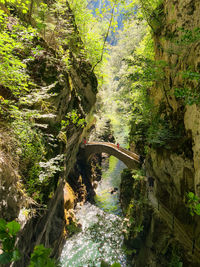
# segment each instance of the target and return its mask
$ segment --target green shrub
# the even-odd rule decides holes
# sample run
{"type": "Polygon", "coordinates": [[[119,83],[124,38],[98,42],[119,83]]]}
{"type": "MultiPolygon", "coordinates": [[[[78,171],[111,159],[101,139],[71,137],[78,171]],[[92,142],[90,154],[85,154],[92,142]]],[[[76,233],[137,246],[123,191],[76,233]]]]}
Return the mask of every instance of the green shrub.
{"type": "Polygon", "coordinates": [[[189,88],[183,87],[185,88],[175,88],[174,93],[174,94],[178,99],[182,99],[183,100],[185,105],[191,105],[200,103],[200,96],[198,91],[197,90],[193,90],[189,88]]]}
{"type": "Polygon", "coordinates": [[[50,258],[51,249],[47,248],[46,248],[42,245],[37,245],[39,246],[35,246],[33,253],[31,255],[31,259],[30,263],[28,267],[55,267],[57,266],[55,262],[55,260],[50,258]]]}
{"type": "MultiPolygon", "coordinates": [[[[17,221],[12,221],[7,223],[4,219],[0,219],[0,240],[2,244],[2,248],[3,252],[0,256],[0,264],[8,264],[12,262],[18,261],[21,257],[18,249],[15,247],[16,237],[20,229],[20,225],[17,221]]],[[[33,253],[31,255],[31,260],[29,266],[30,267],[54,267],[58,266],[55,262],[55,260],[50,258],[51,249],[47,248],[46,248],[42,245],[37,245],[39,246],[35,246],[33,253]]]]}
{"type": "Polygon", "coordinates": [[[194,192],[189,192],[187,195],[187,206],[188,206],[190,210],[190,213],[193,217],[195,214],[200,215],[200,198],[193,193],[194,192]]]}
{"type": "Polygon", "coordinates": [[[39,179],[40,174],[42,170],[41,166],[38,164],[42,161],[44,161],[46,153],[45,142],[42,135],[39,131],[35,129],[34,124],[29,121],[26,117],[19,116],[18,118],[14,120],[11,124],[15,135],[18,142],[18,147],[17,151],[20,159],[20,172],[25,185],[27,191],[29,195],[33,196],[33,194],[39,196],[35,193],[43,189],[40,187],[41,183],[39,179]]]}
{"type": "Polygon", "coordinates": [[[181,267],[183,266],[183,262],[181,261],[180,252],[178,248],[177,249],[176,245],[173,245],[171,253],[171,257],[170,261],[168,265],[168,267],[181,267]]]}
{"type": "Polygon", "coordinates": [[[0,240],[2,243],[2,248],[3,252],[4,253],[0,254],[0,264],[7,264],[13,261],[16,261],[20,259],[20,255],[19,251],[15,246],[16,236],[20,229],[20,224],[15,221],[12,221],[8,223],[3,219],[0,219],[0,240]]]}
{"type": "Polygon", "coordinates": [[[170,127],[169,122],[163,119],[162,119],[157,115],[152,122],[147,132],[147,143],[152,145],[154,147],[160,147],[164,146],[167,147],[167,146],[170,142],[176,138],[176,136],[173,129],[170,127]]]}
{"type": "Polygon", "coordinates": [[[84,128],[84,127],[86,124],[86,122],[84,118],[81,118],[81,114],[80,114],[75,110],[73,110],[67,114],[66,118],[66,122],[64,121],[61,122],[65,125],[66,123],[66,126],[70,124],[71,123],[75,125],[77,126],[75,127],[79,127],[84,128]]]}

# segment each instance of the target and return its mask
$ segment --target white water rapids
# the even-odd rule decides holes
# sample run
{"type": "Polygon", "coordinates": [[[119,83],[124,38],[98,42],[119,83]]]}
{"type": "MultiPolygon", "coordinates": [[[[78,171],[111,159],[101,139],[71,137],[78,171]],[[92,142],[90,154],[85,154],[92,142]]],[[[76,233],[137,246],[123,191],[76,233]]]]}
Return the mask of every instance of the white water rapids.
{"type": "Polygon", "coordinates": [[[119,187],[120,183],[120,172],[126,166],[111,156],[109,169],[104,174],[101,182],[97,189],[96,205],[94,205],[87,203],[82,206],[78,206],[76,209],[76,217],[82,225],[82,231],[68,239],[67,240],[63,249],[60,261],[62,267],[101,267],[101,261],[111,264],[110,265],[116,262],[120,263],[122,267],[128,267],[129,265],[123,249],[123,218],[117,214],[121,214],[121,210],[119,206],[118,193],[112,194],[110,192],[110,188],[119,187]]]}

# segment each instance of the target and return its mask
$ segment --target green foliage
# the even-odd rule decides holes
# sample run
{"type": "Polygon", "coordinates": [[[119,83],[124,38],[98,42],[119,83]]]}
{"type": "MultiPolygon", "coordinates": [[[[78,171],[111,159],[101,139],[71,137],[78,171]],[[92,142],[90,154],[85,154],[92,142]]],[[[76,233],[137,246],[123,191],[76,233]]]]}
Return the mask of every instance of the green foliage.
{"type": "Polygon", "coordinates": [[[1,3],[5,5],[7,5],[7,7],[11,10],[14,8],[12,7],[18,8],[22,13],[26,14],[28,11],[31,0],[24,0],[26,1],[22,0],[0,0],[0,4],[1,3]]]}
{"type": "Polygon", "coordinates": [[[23,92],[23,91],[28,89],[28,76],[25,72],[26,66],[14,53],[14,50],[21,49],[22,47],[22,43],[16,40],[16,36],[14,33],[11,37],[9,33],[5,32],[0,33],[0,56],[1,54],[0,61],[0,74],[1,84],[6,87],[7,87],[11,90],[14,95],[18,95],[23,92]]]}
{"type": "MultiPolygon", "coordinates": [[[[1,85],[9,88],[13,95],[19,96],[27,92],[32,84],[29,76],[26,69],[27,67],[25,62],[29,60],[28,55],[26,61],[23,58],[27,53],[34,37],[37,36],[36,31],[30,26],[27,27],[23,26],[17,18],[13,18],[11,22],[6,14],[1,10],[0,15],[1,26],[0,33],[0,73],[1,85]]],[[[12,2],[17,2],[16,0],[12,2]]]]}
{"type": "Polygon", "coordinates": [[[174,140],[179,137],[175,134],[175,133],[172,127],[171,128],[169,122],[165,119],[160,118],[160,114],[157,114],[157,116],[155,116],[147,132],[147,143],[153,145],[153,147],[160,147],[165,146],[165,148],[167,148],[169,143],[173,140],[174,140]]]}
{"type": "Polygon", "coordinates": [[[144,201],[144,196],[140,196],[140,198],[136,200],[131,200],[131,201],[128,206],[126,213],[126,218],[124,221],[124,227],[125,239],[134,238],[136,238],[139,234],[139,233],[143,232],[144,228],[143,222],[144,216],[143,212],[145,200],[144,201]]]}
{"type": "Polygon", "coordinates": [[[20,156],[24,159],[23,160],[24,165],[28,165],[33,164],[33,163],[36,159],[40,159],[44,156],[45,152],[45,149],[41,134],[34,128],[34,124],[31,124],[28,120],[27,122],[26,118],[21,117],[12,122],[12,126],[15,134],[20,142],[21,149],[23,149],[18,153],[22,153],[21,154],[20,156]]]}
{"type": "Polygon", "coordinates": [[[188,70],[182,72],[182,78],[186,80],[192,81],[196,81],[199,82],[200,80],[200,73],[192,71],[192,68],[188,68],[188,70]]]}
{"type": "Polygon", "coordinates": [[[35,246],[33,253],[31,255],[31,259],[30,263],[28,267],[56,267],[56,265],[55,260],[50,258],[51,249],[46,248],[42,245],[37,245],[39,246],[35,246]]]}
{"type": "Polygon", "coordinates": [[[56,158],[51,158],[49,161],[45,162],[39,162],[39,165],[43,171],[40,172],[39,177],[40,182],[44,184],[44,183],[48,183],[50,178],[54,176],[55,174],[56,173],[61,171],[62,169],[60,165],[61,161],[62,163],[64,159],[64,155],[62,153],[60,156],[60,154],[55,157],[56,158]]]}
{"type": "Polygon", "coordinates": [[[104,261],[101,262],[101,267],[121,267],[121,264],[119,263],[114,263],[111,265],[107,263],[104,261]]]}
{"type": "Polygon", "coordinates": [[[134,67],[132,67],[133,72],[131,72],[128,76],[131,80],[135,82],[139,80],[143,82],[148,82],[159,81],[164,80],[165,76],[164,75],[164,69],[166,66],[166,62],[164,61],[155,61],[148,58],[142,55],[136,55],[129,58],[127,58],[127,63],[134,67]]]}
{"type": "Polygon", "coordinates": [[[101,267],[111,267],[109,266],[111,265],[106,262],[102,260],[101,263],[101,267]]]}
{"type": "Polygon", "coordinates": [[[133,179],[136,180],[141,180],[145,178],[146,177],[145,173],[143,169],[139,169],[141,170],[133,170],[131,171],[133,179]]]}
{"type": "MultiPolygon", "coordinates": [[[[135,113],[132,110],[132,104],[135,102],[133,98],[132,81],[130,78],[133,68],[129,68],[128,63],[129,60],[134,60],[134,52],[137,48],[141,40],[144,35],[144,25],[140,24],[139,26],[134,20],[127,21],[124,22],[124,29],[119,32],[117,45],[112,47],[111,50],[109,59],[107,63],[104,67],[104,72],[106,75],[103,87],[99,94],[99,102],[97,107],[99,106],[105,115],[103,116],[100,112],[99,117],[99,121],[103,122],[103,118],[104,116],[106,121],[109,119],[111,121],[117,140],[120,144],[127,145],[127,142],[129,130],[129,121],[132,120],[131,115],[135,113]],[[123,131],[120,130],[123,124],[123,131]]],[[[101,128],[103,127],[101,124],[101,128]]]]}
{"type": "Polygon", "coordinates": [[[70,6],[72,9],[75,16],[75,20],[84,46],[87,57],[92,65],[100,83],[102,82],[103,77],[101,69],[104,64],[105,64],[108,53],[109,45],[107,44],[107,40],[115,31],[117,27],[117,21],[116,17],[117,15],[117,11],[123,1],[113,0],[104,1],[100,2],[99,7],[93,13],[92,7],[90,10],[88,7],[93,5],[93,1],[81,0],[69,0],[70,6]]]}
{"type": "Polygon", "coordinates": [[[173,244],[171,255],[171,259],[168,265],[168,267],[181,267],[183,266],[183,262],[181,260],[179,249],[174,245],[173,244]]]}
{"type": "Polygon", "coordinates": [[[81,1],[77,0],[70,0],[69,2],[75,16],[75,20],[79,30],[87,55],[89,59],[93,66],[100,58],[100,57],[103,45],[103,41],[104,25],[100,24],[96,18],[92,15],[92,11],[87,8],[87,4],[88,4],[86,0],[81,1]]]}
{"type": "MultiPolygon", "coordinates": [[[[26,189],[29,195],[34,196],[36,201],[40,194],[39,194],[42,189],[41,185],[43,184],[40,178],[40,173],[42,176],[43,172],[42,167],[38,164],[45,159],[46,151],[45,146],[45,142],[43,136],[41,132],[35,129],[34,124],[35,123],[31,123],[29,119],[17,109],[15,109],[15,114],[12,113],[15,119],[12,123],[11,126],[18,142],[18,147],[17,152],[20,159],[20,168],[23,181],[26,189]]],[[[47,174],[50,171],[48,170],[47,174]]]]}
{"type": "Polygon", "coordinates": [[[131,256],[135,254],[136,254],[137,250],[132,248],[126,247],[124,244],[123,250],[125,251],[126,255],[131,256]]]}
{"type": "Polygon", "coordinates": [[[135,249],[136,249],[141,245],[140,238],[145,230],[145,213],[147,212],[148,208],[146,196],[146,182],[143,178],[139,179],[131,179],[132,176],[134,178],[133,172],[128,171],[123,172],[121,188],[121,198],[123,205],[122,207],[125,214],[124,224],[123,222],[124,229],[123,231],[124,233],[126,244],[131,244],[128,248],[133,251],[130,251],[130,254],[136,253],[135,249]]]}
{"type": "MultiPolygon", "coordinates": [[[[142,154],[145,153],[145,145],[163,146],[169,141],[174,139],[175,135],[169,122],[165,122],[159,117],[160,112],[157,111],[157,107],[154,107],[154,103],[150,99],[150,91],[155,81],[157,82],[165,79],[165,69],[168,64],[164,61],[154,61],[154,47],[150,29],[143,26],[142,30],[143,34],[140,41],[136,47],[133,46],[131,53],[122,60],[127,64],[127,69],[125,69],[123,78],[121,78],[121,86],[125,84],[126,79],[129,83],[127,82],[129,93],[131,88],[131,106],[132,110],[130,119],[131,123],[130,143],[134,143],[137,151],[142,154]]],[[[139,20],[145,19],[154,31],[159,30],[162,25],[162,1],[157,1],[141,0],[139,1],[132,1],[128,8],[133,8],[137,9],[136,16],[139,20]]],[[[126,92],[121,99],[130,99],[130,96],[126,92]]]]}
{"type": "MultiPolygon", "coordinates": [[[[164,61],[154,61],[154,54],[153,41],[148,28],[146,34],[138,46],[133,52],[132,55],[125,59],[128,66],[128,71],[125,76],[132,82],[132,111],[131,122],[130,143],[134,143],[137,151],[142,154],[146,153],[147,146],[151,145],[154,147],[160,147],[164,146],[166,147],[179,137],[168,117],[161,117],[162,112],[161,109],[165,110],[164,104],[159,107],[156,107],[150,98],[151,87],[153,86],[154,82],[162,82],[165,78],[165,69],[168,64],[164,61]]],[[[163,92],[163,96],[167,97],[166,92],[163,92]]]]}
{"type": "Polygon", "coordinates": [[[47,4],[43,3],[40,3],[40,4],[37,11],[37,16],[35,16],[36,24],[36,26],[39,32],[43,32],[45,38],[45,30],[47,26],[46,20],[48,13],[48,8],[47,4]]]}
{"type": "Polygon", "coordinates": [[[139,233],[143,231],[144,227],[143,225],[137,225],[139,226],[135,226],[134,231],[134,232],[139,233]]]}
{"type": "Polygon", "coordinates": [[[19,232],[20,228],[20,224],[14,221],[12,221],[8,223],[7,222],[6,226],[10,235],[14,236],[19,232]]]}
{"type": "Polygon", "coordinates": [[[15,246],[16,236],[20,229],[20,224],[15,221],[12,221],[8,223],[3,219],[0,219],[0,240],[2,244],[2,248],[3,252],[4,253],[0,254],[0,264],[7,264],[13,261],[16,261],[20,259],[20,254],[18,250],[15,246]]]}
{"type": "Polygon", "coordinates": [[[200,75],[199,73],[192,70],[192,67],[189,67],[186,71],[182,71],[179,75],[181,75],[183,79],[185,86],[182,88],[175,88],[174,90],[174,94],[178,99],[182,99],[183,100],[185,105],[189,105],[198,104],[200,101],[199,89],[200,75]],[[193,83],[193,87],[192,89],[189,85],[192,81],[193,83]],[[187,85],[188,83],[188,87],[187,85]]]}
{"type": "Polygon", "coordinates": [[[162,6],[163,0],[135,0],[130,2],[125,8],[126,9],[134,8],[138,12],[134,12],[136,18],[141,21],[142,20],[146,20],[153,31],[156,32],[159,30],[162,25],[162,14],[163,16],[162,6]]]}
{"type": "Polygon", "coordinates": [[[186,29],[182,27],[180,28],[178,28],[178,29],[181,34],[177,39],[177,37],[173,38],[172,37],[172,41],[178,45],[185,46],[190,45],[190,44],[200,40],[200,29],[199,27],[195,28],[192,30],[186,29]]]}
{"type": "Polygon", "coordinates": [[[155,79],[162,79],[163,75],[162,67],[166,66],[164,62],[157,62],[157,63],[153,60],[154,56],[153,47],[153,42],[150,34],[148,29],[146,29],[146,33],[144,37],[141,41],[137,48],[133,51],[132,55],[127,58],[128,69],[129,77],[132,83],[132,109],[131,120],[130,143],[136,143],[136,148],[142,155],[144,152],[144,148],[147,143],[151,141],[151,137],[156,134],[156,130],[153,129],[157,126],[155,122],[152,129],[152,121],[157,121],[153,118],[157,115],[156,109],[153,102],[149,98],[149,93],[155,79]]]}
{"type": "Polygon", "coordinates": [[[190,213],[193,217],[195,214],[200,215],[200,198],[193,193],[194,192],[189,192],[187,195],[187,206],[188,206],[190,210],[190,213]]]}
{"type": "Polygon", "coordinates": [[[182,262],[180,257],[176,255],[173,255],[173,256],[170,263],[169,263],[168,267],[182,267],[183,266],[183,262],[182,262]]]}
{"type": "Polygon", "coordinates": [[[54,181],[52,178],[58,173],[62,171],[63,154],[59,154],[55,157],[48,159],[47,150],[46,148],[47,144],[42,133],[34,127],[34,123],[30,123],[25,117],[23,121],[22,118],[19,118],[13,122],[12,125],[14,132],[18,141],[19,148],[17,149],[20,159],[20,168],[22,176],[23,181],[28,194],[32,197],[37,201],[43,202],[50,192],[51,188],[51,185],[54,186],[54,181]]]}
{"type": "Polygon", "coordinates": [[[156,33],[162,28],[163,12],[163,8],[162,6],[163,0],[140,0],[141,5],[142,9],[142,13],[144,17],[147,21],[154,33],[156,33]]]}
{"type": "Polygon", "coordinates": [[[66,119],[67,119],[66,121],[62,121],[62,127],[66,127],[66,126],[71,124],[71,123],[77,126],[78,127],[84,128],[86,124],[86,122],[84,118],[81,118],[81,114],[77,113],[77,111],[75,110],[73,110],[67,114],[66,119]]]}
{"type": "Polygon", "coordinates": [[[121,264],[119,263],[114,263],[109,267],[121,267],[121,264]]]}
{"type": "MultiPolygon", "coordinates": [[[[15,246],[16,236],[20,229],[20,225],[17,221],[12,221],[7,223],[4,219],[0,219],[0,240],[2,244],[2,248],[3,252],[0,256],[0,264],[8,264],[15,261],[19,260],[21,257],[19,251],[15,246]]],[[[42,245],[37,245],[39,246],[35,246],[33,253],[31,255],[31,260],[29,266],[30,267],[54,267],[58,266],[55,262],[55,260],[50,258],[50,254],[51,250],[46,248],[42,245]]]]}
{"type": "Polygon", "coordinates": [[[81,228],[77,226],[77,225],[73,220],[70,222],[71,223],[67,225],[66,228],[69,236],[73,236],[72,235],[80,232],[81,230],[81,228]]]}
{"type": "Polygon", "coordinates": [[[148,9],[152,8],[150,9],[155,9],[164,2],[162,1],[164,0],[140,0],[142,7],[143,8],[148,9]]]}
{"type": "Polygon", "coordinates": [[[190,89],[192,88],[187,88],[186,87],[182,88],[175,88],[174,91],[174,95],[179,99],[183,100],[185,105],[189,105],[198,104],[200,101],[200,96],[198,91],[194,90],[190,89]]]}

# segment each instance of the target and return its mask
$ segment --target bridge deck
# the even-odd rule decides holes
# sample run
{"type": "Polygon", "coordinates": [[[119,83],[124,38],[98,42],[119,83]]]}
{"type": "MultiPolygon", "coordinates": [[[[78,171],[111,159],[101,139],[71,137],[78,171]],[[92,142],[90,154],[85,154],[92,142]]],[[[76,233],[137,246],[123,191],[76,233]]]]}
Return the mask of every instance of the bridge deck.
{"type": "Polygon", "coordinates": [[[116,144],[105,142],[87,142],[89,143],[85,144],[85,149],[88,155],[89,156],[95,153],[103,153],[101,152],[107,153],[116,157],[122,161],[130,168],[136,168],[140,163],[140,156],[135,153],[128,150],[120,147],[118,148],[116,144]]]}

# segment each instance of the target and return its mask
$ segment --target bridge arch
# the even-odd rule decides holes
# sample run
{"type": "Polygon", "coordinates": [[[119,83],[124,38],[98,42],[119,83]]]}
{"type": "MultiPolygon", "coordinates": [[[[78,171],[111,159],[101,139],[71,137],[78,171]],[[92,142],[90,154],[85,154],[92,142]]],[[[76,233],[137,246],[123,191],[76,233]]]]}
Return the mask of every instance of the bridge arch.
{"type": "Polygon", "coordinates": [[[84,148],[84,153],[87,161],[90,159],[93,154],[100,153],[106,153],[114,156],[120,160],[130,169],[138,169],[140,166],[140,156],[130,151],[120,147],[118,148],[115,144],[106,142],[90,142],[86,144],[85,144],[83,150],[84,148]]]}

